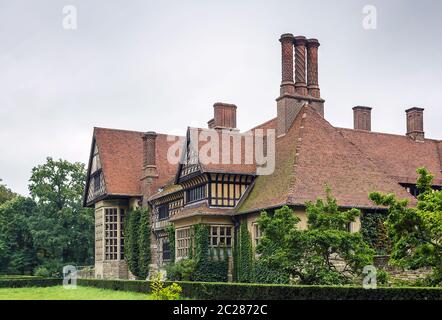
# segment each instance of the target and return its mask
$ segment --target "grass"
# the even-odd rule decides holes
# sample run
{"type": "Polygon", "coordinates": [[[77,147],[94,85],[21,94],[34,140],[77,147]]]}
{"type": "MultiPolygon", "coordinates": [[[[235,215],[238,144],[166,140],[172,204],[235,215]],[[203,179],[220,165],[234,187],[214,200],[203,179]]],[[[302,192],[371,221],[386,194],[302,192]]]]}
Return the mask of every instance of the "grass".
{"type": "Polygon", "coordinates": [[[141,293],[122,291],[118,291],[107,289],[103,289],[79,286],[75,289],[66,289],[62,286],[54,286],[52,287],[38,287],[16,288],[0,288],[0,300],[147,300],[152,299],[150,295],[141,293]]]}

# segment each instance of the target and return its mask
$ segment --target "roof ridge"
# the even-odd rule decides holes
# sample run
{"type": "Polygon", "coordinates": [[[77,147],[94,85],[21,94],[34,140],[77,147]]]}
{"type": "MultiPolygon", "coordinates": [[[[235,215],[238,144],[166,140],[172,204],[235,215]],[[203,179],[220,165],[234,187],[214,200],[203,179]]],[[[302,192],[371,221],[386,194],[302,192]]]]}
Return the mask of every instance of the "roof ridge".
{"type": "MultiPolygon", "coordinates": [[[[124,129],[120,129],[104,127],[94,127],[94,131],[96,129],[100,130],[104,130],[121,132],[132,133],[143,134],[147,131],[141,131],[124,129]]],[[[177,135],[171,134],[167,134],[163,133],[155,132],[158,135],[165,136],[182,137],[177,135]]]]}
{"type": "MultiPolygon", "coordinates": [[[[369,134],[376,134],[392,136],[396,137],[400,137],[406,139],[410,139],[405,135],[398,134],[385,132],[373,131],[369,131],[365,130],[348,128],[332,126],[336,129],[341,130],[346,130],[360,133],[369,134]]],[[[441,140],[429,138],[425,138],[424,140],[426,141],[440,142],[441,140]]]]}

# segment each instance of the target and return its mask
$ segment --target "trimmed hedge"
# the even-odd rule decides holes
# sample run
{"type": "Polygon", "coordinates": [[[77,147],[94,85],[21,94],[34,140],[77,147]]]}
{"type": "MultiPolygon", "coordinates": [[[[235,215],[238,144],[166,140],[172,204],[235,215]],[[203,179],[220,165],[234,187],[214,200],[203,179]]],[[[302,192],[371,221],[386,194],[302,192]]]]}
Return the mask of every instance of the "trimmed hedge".
{"type": "MultiPolygon", "coordinates": [[[[442,288],[419,288],[413,287],[393,288],[381,287],[377,289],[364,289],[360,287],[332,286],[302,286],[259,284],[221,283],[197,282],[181,282],[177,282],[183,289],[182,296],[198,299],[223,300],[442,300],[442,288]]],[[[78,285],[89,286],[108,289],[139,292],[150,293],[150,281],[116,280],[78,279],[78,285]]],[[[173,282],[166,282],[167,285],[173,282]]]]}
{"type": "Polygon", "coordinates": [[[12,288],[33,287],[48,287],[53,286],[62,285],[62,281],[61,279],[49,278],[31,278],[31,277],[26,279],[22,278],[18,278],[14,279],[15,278],[7,279],[0,279],[0,288],[12,288]]]}

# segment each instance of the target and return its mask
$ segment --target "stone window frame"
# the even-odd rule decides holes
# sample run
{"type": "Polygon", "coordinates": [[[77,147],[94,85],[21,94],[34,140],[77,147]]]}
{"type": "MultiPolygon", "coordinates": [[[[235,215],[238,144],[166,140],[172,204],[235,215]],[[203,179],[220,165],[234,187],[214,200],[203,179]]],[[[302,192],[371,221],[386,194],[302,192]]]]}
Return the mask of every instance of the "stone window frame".
{"type": "Polygon", "coordinates": [[[107,207],[103,209],[103,241],[103,261],[115,261],[124,260],[124,221],[125,209],[118,207],[107,207]]]}
{"type": "Polygon", "coordinates": [[[257,222],[253,222],[252,225],[252,238],[254,247],[256,247],[258,244],[260,239],[262,238],[263,234],[262,230],[259,228],[259,224],[257,222]]]}
{"type": "Polygon", "coordinates": [[[185,227],[176,229],[175,233],[176,243],[176,260],[187,258],[189,255],[190,248],[191,242],[191,235],[192,237],[191,227],[189,226],[190,227],[185,227]]]}

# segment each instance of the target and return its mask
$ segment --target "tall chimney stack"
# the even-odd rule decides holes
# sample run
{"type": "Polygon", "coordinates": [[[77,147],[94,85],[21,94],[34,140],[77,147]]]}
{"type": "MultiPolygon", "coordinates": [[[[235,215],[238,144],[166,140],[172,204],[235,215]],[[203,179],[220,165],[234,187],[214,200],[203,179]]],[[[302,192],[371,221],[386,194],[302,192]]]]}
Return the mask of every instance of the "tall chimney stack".
{"type": "Polygon", "coordinates": [[[279,42],[281,42],[282,62],[282,77],[280,93],[281,95],[286,94],[294,94],[295,91],[293,79],[293,42],[294,38],[293,34],[288,33],[281,35],[279,42]]]}
{"type": "Polygon", "coordinates": [[[147,207],[147,199],[157,190],[152,190],[152,185],[155,178],[158,178],[158,173],[156,163],[156,145],[157,133],[150,131],[145,133],[142,137],[143,143],[143,163],[141,179],[141,190],[143,197],[142,203],[143,207],[147,207]]]}
{"type": "Polygon", "coordinates": [[[236,129],[237,125],[236,120],[236,112],[237,106],[233,104],[221,103],[219,102],[214,104],[214,116],[213,123],[208,125],[216,129],[217,128],[236,129]]]}
{"type": "Polygon", "coordinates": [[[307,39],[303,36],[298,36],[294,38],[295,52],[295,89],[296,93],[302,96],[308,96],[308,91],[306,81],[306,60],[305,62],[306,47],[307,39]]]}
{"type": "Polygon", "coordinates": [[[371,112],[372,108],[371,107],[361,106],[355,106],[354,108],[353,106],[354,120],[354,129],[356,130],[360,130],[371,131],[371,112]]]}
{"type": "Polygon", "coordinates": [[[150,132],[146,132],[143,136],[143,167],[151,166],[155,166],[156,164],[156,139],[157,135],[155,132],[149,131],[150,132]]]}
{"type": "Polygon", "coordinates": [[[406,112],[407,131],[406,135],[416,141],[418,141],[423,142],[425,138],[424,134],[423,123],[423,113],[424,109],[422,108],[412,107],[414,108],[407,109],[406,112]]]}
{"type": "Polygon", "coordinates": [[[307,42],[307,69],[308,79],[307,86],[309,95],[316,98],[320,98],[320,89],[318,83],[318,47],[321,45],[317,39],[308,39],[307,42]]]}

